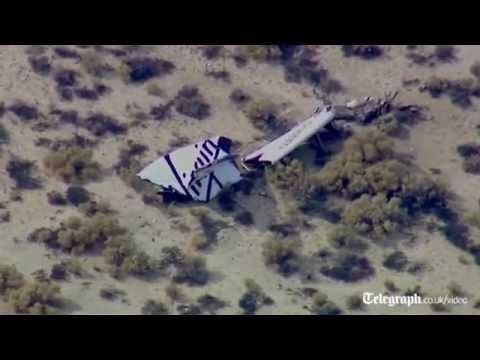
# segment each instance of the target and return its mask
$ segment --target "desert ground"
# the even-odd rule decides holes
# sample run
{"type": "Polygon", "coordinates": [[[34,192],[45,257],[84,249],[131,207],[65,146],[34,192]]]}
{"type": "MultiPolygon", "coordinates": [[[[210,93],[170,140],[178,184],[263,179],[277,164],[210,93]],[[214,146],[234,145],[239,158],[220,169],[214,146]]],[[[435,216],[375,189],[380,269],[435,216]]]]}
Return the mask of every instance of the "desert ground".
{"type": "MultiPolygon", "coordinates": [[[[361,253],[374,273],[351,282],[322,274],[316,254],[323,249],[333,249],[327,237],[339,225],[336,221],[293,211],[295,191],[278,191],[263,174],[254,178],[251,192],[235,192],[232,210],[215,200],[209,203],[163,204],[140,186],[132,185],[132,176],[124,175],[119,160],[121,150],[134,143],[146,146],[134,156],[142,167],[176,147],[220,134],[236,141],[238,152],[247,151],[275,135],[254,126],[245,105],[232,100],[231,92],[238,88],[253,100],[265,99],[276,105],[275,116],[293,125],[309,117],[316,107],[328,103],[341,104],[368,96],[381,97],[398,90],[397,103],[418,105],[425,119],[407,127],[405,136],[388,136],[396,153],[409,158],[419,172],[444,185],[453,194],[450,204],[461,217],[480,211],[480,175],[464,171],[458,145],[480,142],[479,102],[473,94],[468,105],[452,102],[447,95],[433,96],[423,88],[431,77],[453,80],[475,78],[471,67],[480,59],[480,46],[456,46],[445,55],[429,44],[415,47],[381,45],[381,55],[348,54],[342,46],[307,46],[311,59],[341,85],[341,90],[303,80],[287,81],[283,62],[231,45],[218,47],[194,45],[148,46],[0,46],[0,123],[9,136],[0,145],[0,265],[15,267],[25,283],[55,287],[51,295],[22,293],[22,287],[8,284],[0,272],[0,313],[115,314],[209,314],[305,315],[331,313],[367,315],[386,314],[477,314],[480,310],[480,266],[476,263],[474,245],[480,244],[479,229],[468,223],[470,245],[464,249],[450,242],[442,231],[428,230],[429,215],[422,215],[381,241],[362,235],[369,247],[361,253]],[[41,228],[57,231],[73,215],[87,222],[90,217],[68,198],[63,205],[52,202],[47,194],[54,191],[64,196],[73,185],[87,190],[90,201],[110,203],[111,215],[143,255],[154,264],[136,273],[106,260],[104,243],[89,245],[76,252],[71,245],[58,244],[53,240],[35,240],[31,233],[41,228]],[[67,176],[46,163],[48,156],[65,153],[70,145],[54,147],[52,142],[71,139],[76,135],[91,141],[73,148],[92,150],[92,161],[98,164],[94,178],[76,179],[76,175],[67,176]],[[277,235],[273,224],[292,224],[301,257],[295,270],[283,272],[265,259],[265,244],[277,235]],[[428,296],[466,296],[468,304],[433,307],[425,304],[409,306],[365,305],[352,304],[365,292],[402,294],[411,291],[428,296]],[[194,115],[179,110],[184,87],[195,87],[207,109],[199,104],[194,115]],[[201,262],[183,279],[177,275],[185,266],[166,261],[166,249],[174,248],[183,256],[201,262]],[[32,186],[19,184],[11,170],[12,161],[31,161],[31,176],[39,181],[32,186]],[[418,271],[387,268],[384,263],[387,256],[398,250],[413,264],[421,264],[418,271]],[[162,59],[157,73],[142,73],[142,59],[162,59]],[[81,271],[53,273],[54,266],[73,259],[81,271]],[[93,114],[104,114],[118,124],[98,129],[93,114]],[[207,238],[208,228],[214,228],[212,241],[203,246],[197,240],[207,238]],[[68,110],[77,112],[73,121],[62,117],[68,110]],[[248,213],[252,221],[237,220],[240,213],[248,213]],[[134,78],[135,61],[139,62],[140,79],[134,78]],[[69,69],[75,75],[59,77],[69,69]],[[202,226],[202,213],[210,222],[202,226]]],[[[322,166],[313,163],[313,150],[306,145],[292,154],[304,164],[308,174],[322,171],[322,166]]],[[[333,145],[331,159],[341,150],[333,145]]]]}

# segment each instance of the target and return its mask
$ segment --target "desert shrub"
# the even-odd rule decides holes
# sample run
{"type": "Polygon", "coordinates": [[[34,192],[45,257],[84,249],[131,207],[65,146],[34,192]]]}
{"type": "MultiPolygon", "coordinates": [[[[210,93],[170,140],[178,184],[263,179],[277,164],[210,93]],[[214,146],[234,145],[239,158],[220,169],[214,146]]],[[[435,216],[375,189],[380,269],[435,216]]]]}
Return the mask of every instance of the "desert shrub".
{"type": "Polygon", "coordinates": [[[92,51],[82,53],[80,63],[87,73],[91,75],[96,77],[103,78],[114,74],[114,68],[107,63],[96,53],[92,51]]]}
{"type": "Polygon", "coordinates": [[[153,273],[156,269],[156,265],[152,258],[145,252],[137,250],[130,256],[126,257],[122,265],[122,270],[129,274],[140,276],[144,276],[153,273]]]}
{"type": "Polygon", "coordinates": [[[230,73],[226,70],[216,70],[218,71],[212,70],[208,70],[210,71],[206,71],[205,74],[206,76],[211,77],[217,80],[221,80],[227,82],[225,83],[229,83],[231,82],[231,78],[230,73]]]}
{"type": "Polygon", "coordinates": [[[123,228],[119,226],[117,220],[110,216],[101,214],[85,220],[73,216],[69,218],[61,224],[60,228],[54,231],[46,228],[40,228],[33,231],[28,237],[28,241],[43,243],[50,247],[59,248],[66,252],[70,252],[77,255],[93,249],[97,246],[103,246],[106,241],[113,236],[121,234],[125,232],[123,228]]]}
{"type": "Polygon", "coordinates": [[[60,206],[67,205],[67,200],[60,192],[53,190],[47,193],[47,199],[49,204],[54,205],[58,205],[60,206]]]}
{"type": "Polygon", "coordinates": [[[287,237],[291,235],[298,235],[298,231],[296,226],[294,224],[288,223],[276,223],[269,225],[268,230],[275,234],[280,236],[287,237]]]}
{"type": "Polygon", "coordinates": [[[226,302],[212,295],[208,294],[204,294],[204,295],[199,296],[196,301],[202,312],[203,313],[207,313],[211,315],[215,315],[217,311],[222,309],[227,306],[226,302]]]}
{"type": "Polygon", "coordinates": [[[91,200],[86,202],[81,203],[78,207],[79,211],[81,212],[88,217],[92,217],[98,214],[102,214],[109,215],[114,213],[115,212],[111,207],[109,202],[107,201],[95,201],[91,200]]]}
{"type": "Polygon", "coordinates": [[[90,149],[83,149],[79,147],[72,147],[60,152],[51,152],[44,160],[44,166],[54,174],[65,182],[81,184],[90,181],[98,180],[100,176],[100,164],[92,160],[93,156],[93,151],[90,149]]]}
{"type": "Polygon", "coordinates": [[[446,222],[446,224],[440,228],[441,232],[443,233],[447,240],[455,246],[463,250],[468,250],[471,245],[471,240],[469,237],[469,230],[467,226],[456,221],[446,222]]]}
{"type": "Polygon", "coordinates": [[[251,97],[247,93],[242,90],[238,88],[237,88],[233,90],[229,96],[229,99],[235,104],[239,106],[243,106],[249,102],[251,101],[251,97]]]}
{"type": "Polygon", "coordinates": [[[272,101],[265,99],[257,100],[249,104],[244,111],[245,115],[249,118],[253,126],[258,129],[263,131],[276,129],[277,126],[276,123],[278,120],[278,112],[277,107],[272,101]]]}
{"type": "Polygon", "coordinates": [[[179,247],[174,246],[172,247],[166,247],[162,248],[161,253],[162,253],[162,257],[160,261],[160,266],[162,269],[166,269],[170,266],[181,266],[181,264],[185,261],[186,257],[186,256],[183,252],[179,247]]]}
{"type": "Polygon", "coordinates": [[[222,54],[224,47],[220,45],[210,45],[202,47],[201,51],[203,56],[208,60],[214,60],[220,57],[222,54]]]}
{"type": "Polygon", "coordinates": [[[74,50],[67,47],[56,47],[52,50],[56,53],[55,54],[62,58],[76,59],[80,58],[80,56],[78,52],[74,50]]]}
{"type": "Polygon", "coordinates": [[[18,289],[23,286],[25,282],[23,274],[18,271],[14,265],[8,265],[0,264],[0,296],[4,296],[10,291],[18,289]]]}
{"type": "Polygon", "coordinates": [[[455,59],[455,50],[454,46],[450,45],[437,45],[434,50],[435,57],[444,62],[450,62],[455,59]]]}
{"type": "Polygon", "coordinates": [[[72,101],[73,99],[74,94],[72,89],[71,88],[57,87],[57,92],[60,98],[65,101],[72,101]]]}
{"type": "Polygon", "coordinates": [[[48,57],[46,56],[30,56],[28,59],[30,65],[32,69],[35,73],[39,75],[46,76],[50,74],[51,70],[52,67],[48,57]]]}
{"type": "Polygon", "coordinates": [[[22,102],[16,102],[9,107],[8,110],[14,113],[17,117],[23,121],[27,122],[38,118],[39,114],[38,109],[34,107],[22,102]]]}
{"type": "Polygon", "coordinates": [[[83,277],[87,274],[82,265],[78,260],[74,259],[69,259],[53,265],[50,272],[50,278],[56,280],[68,280],[71,274],[76,277],[83,277]]]}
{"type": "Polygon", "coordinates": [[[165,92],[159,85],[155,83],[151,83],[146,86],[147,93],[150,95],[155,96],[162,97],[166,97],[166,93],[165,92]]]}
{"type": "Polygon", "coordinates": [[[465,143],[458,146],[457,147],[457,151],[460,155],[461,156],[465,158],[476,155],[480,155],[480,145],[476,143],[465,143]]]}
{"type": "Polygon", "coordinates": [[[173,107],[173,102],[170,101],[165,104],[162,104],[152,107],[150,111],[150,115],[156,120],[162,120],[170,118],[172,116],[171,109],[172,105],[173,107]]]}
{"type": "MultiPolygon", "coordinates": [[[[56,115],[61,123],[71,124],[76,125],[80,125],[81,120],[76,110],[60,110],[56,109],[50,112],[52,115],[56,115]]],[[[83,137],[79,135],[75,135],[70,142],[68,142],[72,144],[78,142],[78,145],[82,144],[86,145],[90,143],[90,141],[83,137]]],[[[64,146],[68,144],[63,140],[59,140],[58,146],[64,146]]]]}
{"type": "Polygon", "coordinates": [[[183,86],[178,92],[174,99],[174,103],[176,111],[181,114],[190,117],[200,120],[202,120],[210,116],[210,105],[206,102],[196,86],[183,86]]]}
{"type": "Polygon", "coordinates": [[[466,173],[475,174],[480,174],[480,146],[476,143],[465,143],[457,146],[457,151],[463,159],[463,165],[462,163],[463,168],[466,173]]]}
{"type": "Polygon", "coordinates": [[[114,269],[119,276],[126,274],[141,276],[146,276],[155,272],[158,268],[157,263],[145,252],[137,247],[133,239],[128,236],[114,236],[106,240],[104,249],[102,253],[106,262],[114,267],[114,269]]]}
{"type": "MultiPolygon", "coordinates": [[[[348,205],[342,217],[347,224],[353,224],[351,220],[345,220],[356,212],[361,217],[360,213],[366,211],[365,216],[378,216],[375,224],[383,223],[393,231],[407,219],[398,208],[404,209],[409,216],[421,212],[439,211],[446,208],[446,190],[440,185],[425,175],[419,173],[411,166],[396,159],[392,147],[392,143],[378,130],[368,130],[357,134],[346,141],[342,150],[327,163],[321,171],[311,177],[311,182],[316,192],[335,193],[356,201],[348,205]],[[367,204],[372,199],[376,201],[375,205],[380,206],[376,211],[373,203],[367,204]],[[368,196],[359,202],[361,196],[368,196]]],[[[368,232],[372,231],[375,220],[364,217],[364,225],[358,225],[368,232]]],[[[379,227],[377,236],[384,232],[379,227]]]]}
{"type": "Polygon", "coordinates": [[[358,199],[354,200],[351,204],[347,206],[342,216],[342,223],[363,234],[369,234],[378,238],[382,238],[389,234],[399,231],[400,225],[406,223],[406,214],[400,206],[402,201],[398,198],[391,198],[389,201],[384,194],[378,194],[373,197],[369,195],[363,195],[358,199]]]}
{"type": "Polygon", "coordinates": [[[127,141],[127,146],[121,148],[119,155],[119,160],[115,166],[115,170],[128,169],[134,166],[136,171],[138,166],[140,169],[140,165],[136,163],[136,159],[143,154],[148,150],[148,146],[138,143],[133,142],[132,140],[127,141]]]}
{"type": "Polygon", "coordinates": [[[430,96],[434,98],[438,98],[446,92],[450,86],[450,82],[448,80],[442,79],[435,77],[431,77],[424,85],[425,89],[429,92],[430,96]]]}
{"type": "Polygon", "coordinates": [[[350,57],[355,56],[367,60],[378,58],[383,55],[383,50],[380,46],[376,45],[342,45],[341,49],[345,57],[350,57]]]}
{"type": "Polygon", "coordinates": [[[262,254],[266,265],[271,266],[277,271],[284,276],[289,276],[299,270],[301,264],[300,249],[300,240],[294,236],[277,236],[279,235],[271,237],[262,244],[262,254]]]}
{"type": "Polygon", "coordinates": [[[5,144],[9,142],[9,138],[10,138],[8,130],[6,129],[4,125],[0,123],[0,145],[5,144]]]}
{"type": "Polygon", "coordinates": [[[149,298],[144,305],[141,310],[141,314],[144,315],[165,315],[169,314],[169,311],[167,307],[163,302],[150,299],[149,298]]]}
{"type": "Polygon", "coordinates": [[[376,124],[379,130],[389,136],[398,136],[400,133],[402,128],[400,123],[394,115],[390,114],[382,117],[378,119],[377,124],[376,124]]]}
{"type": "Polygon", "coordinates": [[[165,287],[165,293],[172,303],[178,302],[182,302],[185,300],[185,296],[181,289],[177,284],[171,283],[165,287]]]}
{"type": "Polygon", "coordinates": [[[110,286],[100,289],[99,294],[101,298],[110,301],[114,301],[118,299],[119,297],[123,297],[126,295],[124,291],[110,286]]]}
{"type": "Polygon", "coordinates": [[[440,303],[432,303],[429,305],[432,310],[432,311],[437,312],[449,312],[450,310],[450,309],[446,304],[440,303]]]}
{"type": "Polygon", "coordinates": [[[339,315],[343,312],[338,306],[328,299],[328,296],[322,293],[319,293],[314,296],[313,303],[311,307],[311,312],[317,315],[339,315]]]}
{"type": "Polygon", "coordinates": [[[266,169],[266,175],[267,181],[275,187],[285,192],[295,195],[293,196],[299,200],[304,200],[310,195],[312,188],[309,177],[303,163],[296,159],[294,159],[286,163],[280,163],[266,169]]]}
{"type": "MultiPolygon", "coordinates": [[[[392,159],[393,155],[393,144],[378,130],[374,129],[370,129],[356,134],[345,142],[343,150],[339,153],[330,161],[325,166],[319,173],[312,177],[313,182],[318,188],[323,189],[329,192],[335,192],[350,197],[355,197],[363,193],[368,192],[368,184],[366,180],[366,171],[370,165],[383,161],[392,159]]],[[[389,163],[388,169],[390,173],[401,166],[397,163],[389,163]]]]}
{"type": "Polygon", "coordinates": [[[479,79],[480,81],[480,62],[476,61],[470,68],[470,73],[476,77],[478,81],[479,79]]]}
{"type": "Polygon", "coordinates": [[[294,82],[299,83],[304,81],[316,87],[320,87],[326,94],[339,92],[343,88],[340,82],[330,77],[327,70],[322,66],[316,58],[317,54],[316,51],[307,46],[287,46],[280,45],[279,47],[282,53],[282,60],[281,65],[283,66],[285,79],[288,82],[294,82]]]}
{"type": "Polygon", "coordinates": [[[6,210],[0,210],[0,224],[3,223],[9,222],[11,218],[10,212],[6,210]]]}
{"type": "Polygon", "coordinates": [[[138,58],[135,58],[125,61],[128,68],[127,75],[127,81],[135,83],[142,83],[147,81],[155,77],[161,77],[172,73],[176,66],[172,62],[165,60],[146,57],[142,57],[138,58]]]}
{"type": "Polygon", "coordinates": [[[280,57],[281,53],[279,48],[275,45],[241,45],[236,48],[237,56],[242,56],[247,59],[251,59],[260,62],[272,62],[277,61],[280,57]]]}
{"type": "Polygon", "coordinates": [[[401,251],[395,251],[386,257],[384,261],[383,260],[383,264],[387,269],[394,270],[400,272],[401,272],[405,271],[409,263],[408,259],[405,254],[401,251]]]}
{"type": "Polygon", "coordinates": [[[235,196],[235,192],[234,192],[229,189],[225,190],[223,190],[217,197],[217,201],[219,206],[223,211],[228,212],[233,212],[235,209],[236,205],[235,196]]]}
{"type": "Polygon", "coordinates": [[[265,293],[258,283],[257,283],[252,279],[245,279],[244,283],[246,291],[242,296],[239,301],[239,306],[243,311],[245,315],[250,315],[254,314],[260,308],[265,305],[273,305],[274,301],[267,295],[265,293]]]}
{"type": "Polygon", "coordinates": [[[88,191],[84,188],[80,186],[70,186],[67,188],[66,195],[67,199],[69,203],[75,206],[79,206],[80,204],[88,202],[90,199],[90,195],[88,191]]]}
{"type": "Polygon", "coordinates": [[[202,315],[202,310],[200,306],[196,304],[181,304],[177,306],[177,310],[179,315],[202,315]]]}
{"type": "Polygon", "coordinates": [[[340,253],[326,259],[327,263],[321,266],[320,271],[322,274],[328,277],[346,282],[356,282],[370,277],[374,275],[375,271],[370,262],[366,257],[348,253],[340,253]]]}
{"type": "Polygon", "coordinates": [[[469,78],[463,79],[451,80],[433,77],[426,81],[421,90],[426,90],[434,98],[438,98],[444,94],[446,94],[450,99],[451,103],[463,109],[468,108],[472,105],[471,96],[478,96],[479,91],[478,84],[476,85],[474,80],[469,78]]]}
{"type": "Polygon", "coordinates": [[[390,292],[393,293],[397,293],[399,290],[399,288],[395,285],[393,281],[389,280],[386,280],[384,283],[385,288],[390,292]]]}
{"type": "Polygon", "coordinates": [[[465,222],[469,225],[480,229],[480,212],[476,211],[478,212],[472,212],[465,215],[465,222]]]}
{"type": "Polygon", "coordinates": [[[80,88],[78,88],[74,90],[74,93],[78,98],[88,100],[94,101],[98,100],[99,96],[99,95],[95,89],[91,89],[84,87],[80,88]]]}
{"type": "Polygon", "coordinates": [[[8,296],[8,300],[16,313],[24,314],[39,315],[54,314],[61,301],[59,297],[60,292],[60,288],[58,285],[48,282],[35,282],[31,283],[26,283],[21,287],[12,291],[8,296]]]}
{"type": "Polygon", "coordinates": [[[234,220],[238,223],[242,225],[249,226],[254,224],[254,219],[252,213],[249,211],[243,211],[234,216],[234,220]]]}
{"type": "Polygon", "coordinates": [[[346,302],[348,309],[355,311],[365,310],[364,304],[362,299],[363,298],[358,295],[353,295],[348,297],[346,302]]]}
{"type": "Polygon", "coordinates": [[[190,286],[201,286],[206,285],[209,279],[210,274],[206,266],[206,262],[204,258],[196,256],[186,256],[181,263],[177,264],[176,269],[176,273],[173,278],[173,282],[182,284],[184,283],[190,286]]]}
{"type": "Polygon", "coordinates": [[[35,169],[33,161],[24,160],[19,158],[12,158],[8,163],[6,169],[11,179],[15,180],[15,185],[17,189],[25,189],[29,190],[38,189],[42,187],[42,180],[32,177],[32,171],[35,169]]]}
{"type": "Polygon", "coordinates": [[[368,249],[368,244],[355,232],[351,229],[347,227],[343,226],[339,226],[329,233],[327,238],[331,245],[335,248],[341,250],[357,251],[362,252],[368,249]]]}
{"type": "Polygon", "coordinates": [[[99,113],[96,113],[84,119],[83,120],[80,125],[85,128],[89,131],[96,136],[102,136],[108,133],[115,135],[125,134],[127,131],[127,127],[123,124],[119,123],[117,120],[107,115],[99,113]]]}
{"type": "Polygon", "coordinates": [[[217,242],[218,232],[228,226],[228,224],[222,220],[214,219],[207,212],[202,209],[196,209],[191,212],[193,216],[197,218],[202,230],[203,239],[198,237],[198,240],[202,240],[197,243],[197,248],[203,250],[209,248],[217,242]]]}
{"type": "Polygon", "coordinates": [[[75,85],[76,85],[77,81],[78,74],[76,71],[68,69],[61,69],[55,72],[54,79],[56,81],[58,88],[71,87],[75,85]]]}
{"type": "Polygon", "coordinates": [[[29,234],[27,238],[28,241],[33,242],[42,243],[48,246],[54,247],[57,243],[57,232],[47,228],[38,228],[29,234]]]}
{"type": "Polygon", "coordinates": [[[476,174],[474,175],[480,174],[480,155],[474,155],[466,158],[464,160],[462,165],[465,172],[471,174],[476,174]]]}

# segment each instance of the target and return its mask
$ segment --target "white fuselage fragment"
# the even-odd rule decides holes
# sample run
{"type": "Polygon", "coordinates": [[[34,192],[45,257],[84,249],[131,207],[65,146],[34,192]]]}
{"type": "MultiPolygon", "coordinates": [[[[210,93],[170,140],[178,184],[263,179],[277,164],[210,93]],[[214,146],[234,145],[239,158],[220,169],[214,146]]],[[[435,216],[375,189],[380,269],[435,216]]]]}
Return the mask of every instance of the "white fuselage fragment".
{"type": "Polygon", "coordinates": [[[273,164],[275,163],[290,153],[303,143],[305,142],[334,119],[335,115],[334,107],[328,106],[321,111],[316,113],[306,120],[292,128],[291,130],[263,147],[248,155],[242,160],[247,164],[273,164]]]}

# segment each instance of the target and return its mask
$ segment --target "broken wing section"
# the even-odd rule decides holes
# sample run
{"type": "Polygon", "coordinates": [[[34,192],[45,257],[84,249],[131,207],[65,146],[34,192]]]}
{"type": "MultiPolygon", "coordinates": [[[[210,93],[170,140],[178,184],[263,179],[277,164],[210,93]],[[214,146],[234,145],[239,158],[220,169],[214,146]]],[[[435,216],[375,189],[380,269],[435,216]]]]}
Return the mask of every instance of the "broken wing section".
{"type": "Polygon", "coordinates": [[[299,124],[283,135],[263,147],[248,155],[242,161],[247,165],[273,164],[275,163],[290,153],[324,127],[334,119],[335,115],[333,107],[329,106],[324,108],[321,112],[316,113],[306,120],[299,124]]]}
{"type": "Polygon", "coordinates": [[[229,138],[218,136],[180,148],[158,159],[149,165],[137,174],[141,179],[149,181],[162,187],[163,191],[175,191],[192,199],[202,201],[208,201],[220,192],[223,187],[241,180],[240,174],[235,164],[230,158],[229,154],[232,142],[229,138]],[[201,180],[197,175],[203,171],[201,180]]]}
{"type": "Polygon", "coordinates": [[[198,180],[192,182],[189,187],[189,191],[193,199],[199,201],[208,202],[220,193],[224,188],[236,183],[242,179],[240,172],[232,160],[226,160],[215,164],[211,167],[211,171],[205,176],[198,180]]]}
{"type": "Polygon", "coordinates": [[[156,160],[152,163],[146,167],[137,174],[142,180],[147,180],[155,184],[161,186],[165,190],[171,191],[175,191],[183,195],[190,196],[185,190],[181,183],[172,170],[168,160],[168,155],[160,158],[156,160]]]}

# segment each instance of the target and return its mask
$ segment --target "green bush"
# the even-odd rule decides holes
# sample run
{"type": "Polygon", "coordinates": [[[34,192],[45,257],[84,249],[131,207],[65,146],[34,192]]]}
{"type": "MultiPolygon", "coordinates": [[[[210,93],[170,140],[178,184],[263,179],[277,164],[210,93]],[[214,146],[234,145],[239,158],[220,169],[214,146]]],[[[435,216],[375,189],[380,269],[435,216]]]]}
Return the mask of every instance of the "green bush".
{"type": "Polygon", "coordinates": [[[26,283],[21,287],[12,291],[8,296],[9,302],[13,307],[16,313],[38,315],[46,315],[55,313],[60,301],[59,295],[60,293],[60,287],[55,284],[47,282],[35,282],[33,283],[26,283]]]}
{"type": "Polygon", "coordinates": [[[93,156],[93,151],[90,149],[83,149],[79,147],[72,147],[62,151],[52,152],[44,159],[44,163],[45,167],[62,180],[67,183],[75,183],[82,184],[91,181],[99,180],[101,168],[100,164],[92,160],[93,156]]]}
{"type": "Polygon", "coordinates": [[[16,189],[24,189],[31,190],[38,189],[42,187],[42,180],[32,177],[32,173],[36,167],[33,161],[25,160],[19,158],[13,157],[9,161],[6,169],[11,179],[15,181],[16,189]]]}
{"type": "Polygon", "coordinates": [[[11,265],[6,265],[0,264],[0,296],[7,294],[10,290],[15,290],[23,286],[25,282],[23,275],[17,270],[15,266],[11,265]]]}
{"type": "Polygon", "coordinates": [[[464,159],[463,164],[463,170],[467,173],[472,174],[476,174],[474,175],[480,174],[480,155],[474,155],[468,157],[464,159]]]}
{"type": "Polygon", "coordinates": [[[266,177],[268,182],[285,193],[289,193],[299,200],[304,200],[309,197],[312,191],[312,186],[310,182],[310,179],[303,163],[296,159],[294,159],[286,163],[279,163],[266,169],[266,177]]]}
{"type": "Polygon", "coordinates": [[[379,118],[376,124],[377,127],[381,132],[386,134],[386,135],[394,137],[399,135],[402,129],[402,127],[400,123],[394,115],[390,114],[379,118]]]}
{"type": "Polygon", "coordinates": [[[191,286],[201,286],[206,285],[209,279],[210,274],[206,266],[206,262],[204,258],[196,256],[186,256],[181,263],[176,264],[176,273],[174,277],[173,276],[173,281],[180,284],[185,283],[191,286]]]}
{"type": "Polygon", "coordinates": [[[138,249],[134,241],[128,236],[114,236],[105,242],[105,247],[103,251],[103,255],[107,263],[113,266],[115,271],[121,276],[125,274],[140,276],[145,276],[154,273],[158,268],[156,262],[145,252],[138,249]]]}
{"type": "Polygon", "coordinates": [[[150,299],[148,299],[142,308],[141,311],[142,315],[165,315],[169,314],[169,311],[167,307],[163,302],[150,299]]]}
{"type": "MultiPolygon", "coordinates": [[[[384,136],[380,131],[375,129],[358,133],[346,141],[341,152],[336,155],[332,160],[328,162],[322,170],[311,178],[312,182],[317,188],[331,192],[337,193],[350,197],[358,196],[364,193],[370,192],[368,180],[366,177],[366,172],[369,166],[379,162],[392,159],[393,155],[393,143],[384,136]]],[[[386,172],[390,173],[396,170],[401,165],[384,162],[386,172]]],[[[389,174],[389,178],[395,178],[395,176],[389,174]]],[[[370,174],[369,178],[372,178],[374,174],[370,174]]],[[[378,165],[376,172],[380,170],[378,165]]]]}
{"type": "Polygon", "coordinates": [[[299,239],[293,236],[273,236],[263,243],[262,248],[262,254],[266,265],[274,267],[274,269],[284,276],[288,276],[299,270],[301,263],[300,249],[301,243],[299,239]]]}
{"type": "Polygon", "coordinates": [[[358,295],[353,295],[349,297],[348,296],[346,303],[348,308],[351,310],[355,311],[364,310],[365,307],[362,299],[363,298],[358,295]]]}
{"type": "Polygon", "coordinates": [[[349,204],[342,215],[342,223],[363,234],[368,234],[378,238],[382,238],[400,229],[400,225],[405,224],[407,219],[404,210],[400,208],[401,201],[398,197],[388,200],[384,194],[379,194],[374,196],[367,195],[363,195],[349,204]]]}
{"type": "Polygon", "coordinates": [[[338,315],[342,313],[342,310],[336,305],[332,301],[328,300],[328,296],[322,293],[317,293],[314,298],[311,308],[312,313],[319,315],[338,315]]]}
{"type": "Polygon", "coordinates": [[[257,100],[250,103],[248,105],[245,109],[244,112],[247,117],[251,122],[254,127],[262,131],[273,130],[276,128],[278,120],[278,112],[277,107],[272,101],[265,99],[257,100]]]}
{"type": "Polygon", "coordinates": [[[367,257],[354,254],[341,252],[325,259],[326,263],[321,266],[320,271],[322,274],[333,279],[351,283],[366,279],[374,275],[375,271],[367,257]]]}
{"type": "Polygon", "coordinates": [[[327,237],[329,241],[334,248],[352,251],[358,251],[362,252],[368,249],[368,244],[354,231],[352,229],[345,226],[339,226],[329,233],[327,237]]]}
{"type": "Polygon", "coordinates": [[[251,315],[255,313],[259,309],[263,306],[268,305],[273,305],[274,301],[263,291],[259,284],[252,279],[245,279],[244,284],[246,288],[246,292],[242,296],[239,301],[239,307],[243,310],[245,315],[251,315]]]}
{"type": "Polygon", "coordinates": [[[9,134],[7,130],[4,126],[4,125],[0,123],[0,145],[8,143],[10,138],[9,134]]]}

